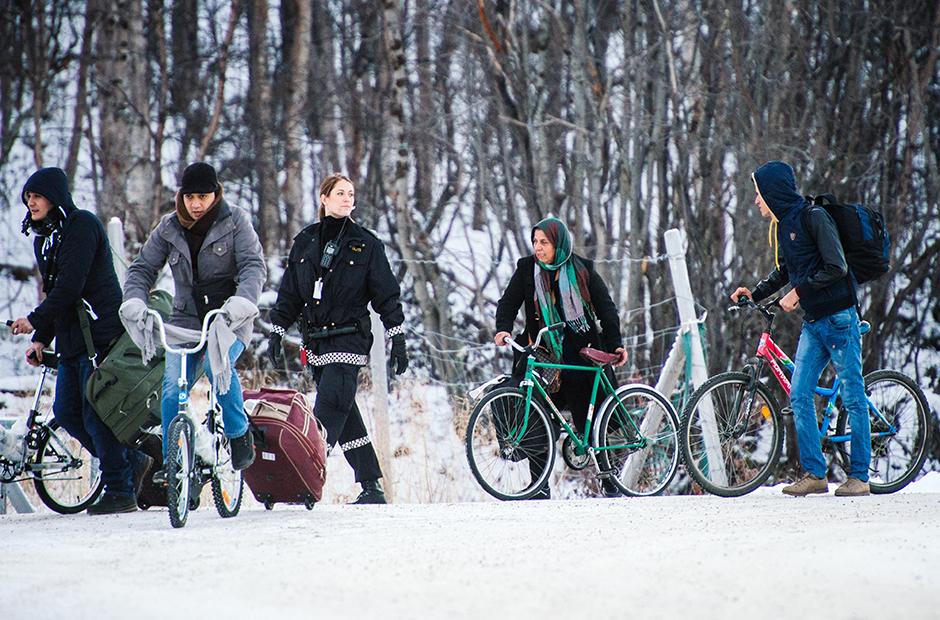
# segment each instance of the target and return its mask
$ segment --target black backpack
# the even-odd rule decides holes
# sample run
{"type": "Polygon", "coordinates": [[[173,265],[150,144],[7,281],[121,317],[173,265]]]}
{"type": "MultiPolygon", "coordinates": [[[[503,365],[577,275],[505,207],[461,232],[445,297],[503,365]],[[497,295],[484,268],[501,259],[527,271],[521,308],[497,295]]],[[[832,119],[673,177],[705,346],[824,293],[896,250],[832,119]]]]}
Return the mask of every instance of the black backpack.
{"type": "Polygon", "coordinates": [[[861,284],[875,279],[890,271],[890,239],[883,216],[880,212],[860,204],[841,204],[831,193],[817,196],[806,196],[812,203],[825,209],[835,222],[841,241],[847,264],[855,279],[856,283],[861,284]]]}

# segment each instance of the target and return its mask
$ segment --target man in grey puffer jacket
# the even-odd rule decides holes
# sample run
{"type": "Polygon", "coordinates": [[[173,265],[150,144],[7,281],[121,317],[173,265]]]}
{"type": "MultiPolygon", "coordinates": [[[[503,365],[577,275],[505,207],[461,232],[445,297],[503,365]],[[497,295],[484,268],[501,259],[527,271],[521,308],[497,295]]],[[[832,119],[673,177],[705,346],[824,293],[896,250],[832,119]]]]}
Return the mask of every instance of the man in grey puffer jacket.
{"type": "MultiPolygon", "coordinates": [[[[128,270],[124,291],[124,303],[134,299],[145,301],[163,266],[169,262],[175,285],[173,311],[168,323],[174,326],[200,330],[206,313],[225,304],[230,298],[237,297],[256,305],[267,275],[261,244],[246,212],[229,206],[222,197],[222,189],[213,166],[203,162],[188,165],[183,174],[174,212],[164,215],[145,243],[140,254],[128,270]]],[[[254,461],[254,449],[234,362],[250,341],[252,323],[248,322],[235,332],[237,339],[229,350],[231,365],[231,382],[228,390],[217,389],[226,434],[231,441],[233,467],[238,470],[248,467],[254,461]]],[[[168,428],[178,409],[181,356],[167,353],[162,396],[162,416],[165,457],[168,428]]],[[[204,349],[187,359],[188,381],[192,385],[205,358],[207,375],[212,379],[212,372],[204,349]]],[[[154,483],[166,484],[165,475],[163,469],[154,475],[154,483]]]]}

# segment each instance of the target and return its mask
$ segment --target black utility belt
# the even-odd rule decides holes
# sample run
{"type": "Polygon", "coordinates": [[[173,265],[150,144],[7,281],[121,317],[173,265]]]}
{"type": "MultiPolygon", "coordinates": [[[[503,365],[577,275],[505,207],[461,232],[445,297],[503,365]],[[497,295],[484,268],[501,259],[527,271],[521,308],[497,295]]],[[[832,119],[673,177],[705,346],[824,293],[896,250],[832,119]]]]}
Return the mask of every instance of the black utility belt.
{"type": "Polygon", "coordinates": [[[330,327],[312,327],[307,329],[304,335],[305,341],[321,339],[343,335],[361,333],[359,322],[349,325],[330,327]]]}

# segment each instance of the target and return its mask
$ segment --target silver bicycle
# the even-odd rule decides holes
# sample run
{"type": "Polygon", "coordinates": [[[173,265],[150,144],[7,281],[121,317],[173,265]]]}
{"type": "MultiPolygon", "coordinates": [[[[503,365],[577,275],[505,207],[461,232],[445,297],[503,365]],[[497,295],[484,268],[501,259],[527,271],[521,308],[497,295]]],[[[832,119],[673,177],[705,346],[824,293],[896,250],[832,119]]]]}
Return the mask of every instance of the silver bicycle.
{"type": "Polygon", "coordinates": [[[225,436],[222,414],[214,389],[210,389],[208,409],[203,423],[198,421],[191,410],[187,377],[187,355],[200,352],[206,344],[209,323],[222,309],[210,311],[204,318],[199,342],[189,347],[172,347],[167,342],[165,326],[159,313],[148,308],[147,313],[154,317],[162,345],[166,352],[181,355],[180,374],[178,384],[180,388],[178,412],[170,424],[166,441],[167,451],[164,466],[168,485],[167,494],[170,522],[173,528],[184,528],[190,511],[197,507],[201,491],[206,484],[211,484],[213,499],[219,515],[224,518],[235,517],[240,510],[243,493],[242,473],[233,469],[229,439],[225,436]]]}

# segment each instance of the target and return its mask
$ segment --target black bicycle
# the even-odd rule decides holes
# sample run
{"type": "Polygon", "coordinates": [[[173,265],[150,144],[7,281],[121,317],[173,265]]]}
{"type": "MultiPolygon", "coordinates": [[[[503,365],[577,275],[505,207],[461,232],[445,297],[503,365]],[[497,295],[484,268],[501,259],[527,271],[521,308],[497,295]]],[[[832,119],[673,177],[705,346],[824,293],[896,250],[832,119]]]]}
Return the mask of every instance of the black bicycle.
{"type": "Polygon", "coordinates": [[[102,481],[97,460],[53,418],[50,399],[43,399],[43,393],[47,378],[57,369],[58,359],[53,351],[42,351],[41,371],[35,390],[33,404],[26,418],[26,432],[14,453],[0,454],[0,483],[15,483],[31,479],[41,501],[52,510],[61,514],[74,514],[83,511],[97,499],[102,490],[102,481]]]}

